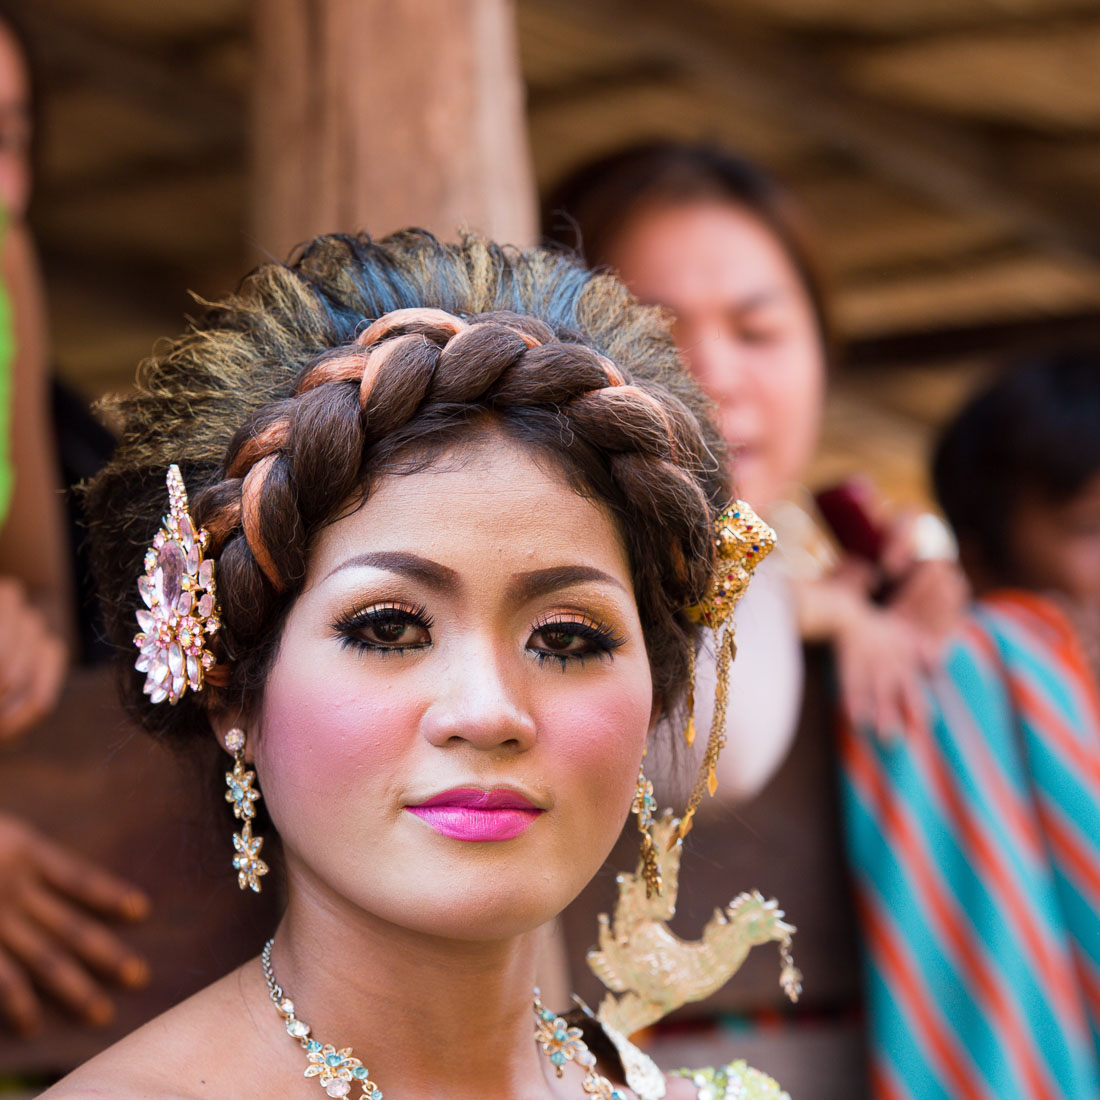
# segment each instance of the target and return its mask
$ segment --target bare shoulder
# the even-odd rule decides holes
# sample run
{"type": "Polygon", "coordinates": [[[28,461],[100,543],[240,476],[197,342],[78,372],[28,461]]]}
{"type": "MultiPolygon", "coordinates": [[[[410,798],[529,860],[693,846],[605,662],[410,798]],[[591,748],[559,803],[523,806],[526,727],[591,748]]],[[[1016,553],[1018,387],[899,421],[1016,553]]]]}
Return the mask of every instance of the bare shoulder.
{"type": "Polygon", "coordinates": [[[40,1100],[186,1100],[233,1100],[241,1085],[233,1071],[239,1054],[254,1043],[252,1021],[242,990],[240,971],[235,971],[151,1021],[72,1072],[43,1094],[40,1100]]]}

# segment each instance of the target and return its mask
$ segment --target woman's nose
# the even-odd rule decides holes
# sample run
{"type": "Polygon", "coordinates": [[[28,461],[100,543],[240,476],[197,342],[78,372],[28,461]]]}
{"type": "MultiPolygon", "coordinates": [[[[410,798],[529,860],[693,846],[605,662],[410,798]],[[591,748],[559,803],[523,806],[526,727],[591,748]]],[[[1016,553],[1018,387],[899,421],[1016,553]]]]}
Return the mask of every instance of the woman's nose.
{"type": "Polygon", "coordinates": [[[422,717],[422,734],[434,745],[441,747],[448,744],[463,742],[482,750],[505,748],[516,751],[524,751],[532,746],[536,738],[536,726],[523,689],[523,669],[510,669],[508,659],[482,650],[461,660],[455,660],[437,671],[435,697],[422,717]]]}

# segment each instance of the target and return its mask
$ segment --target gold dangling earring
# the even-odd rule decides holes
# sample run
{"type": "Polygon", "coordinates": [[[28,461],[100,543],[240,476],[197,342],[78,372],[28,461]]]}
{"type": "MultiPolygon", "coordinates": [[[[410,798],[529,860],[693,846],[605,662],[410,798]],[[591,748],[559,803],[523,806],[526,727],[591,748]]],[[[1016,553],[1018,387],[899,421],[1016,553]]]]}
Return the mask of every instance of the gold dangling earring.
{"type": "Polygon", "coordinates": [[[235,817],[244,822],[241,832],[233,835],[234,858],[232,863],[238,874],[238,883],[241,890],[249,888],[257,894],[261,891],[260,877],[268,873],[268,865],[258,857],[263,844],[263,838],[252,836],[252,820],[256,817],[254,804],[260,797],[260,793],[253,785],[255,772],[246,770],[244,756],[246,738],[244,731],[235,727],[226,734],[225,745],[234,755],[233,771],[225,773],[227,786],[226,801],[232,804],[235,817]]]}
{"type": "Polygon", "coordinates": [[[630,809],[637,817],[637,826],[641,835],[640,850],[641,872],[646,889],[647,898],[655,894],[659,896],[662,892],[663,883],[657,856],[656,845],[653,836],[654,816],[657,806],[652,784],[645,776],[644,771],[640,766],[634,799],[630,809]]]}
{"type": "MultiPolygon", "coordinates": [[[[800,997],[802,977],[791,956],[791,938],[796,929],[785,921],[778,904],[755,891],[741,893],[723,910],[716,910],[699,939],[687,942],[666,927],[675,912],[682,844],[702,799],[717,789],[716,765],[724,743],[729,691],[729,667],[736,651],[731,614],[758,564],[774,546],[775,535],[745,503],[737,501],[715,520],[715,569],[702,602],[684,610],[690,618],[708,627],[714,635],[717,678],[713,718],[692,792],[679,819],[667,811],[657,818],[651,785],[640,771],[633,807],[643,839],[638,870],[618,876],[619,894],[613,915],[599,914],[599,946],[588,953],[589,967],[608,989],[596,1016],[620,1054],[628,1085],[641,1097],[661,1095],[649,1082],[664,1080],[654,1064],[624,1038],[656,1023],[681,1005],[706,998],[719,989],[741,967],[750,947],[772,941],[779,944],[781,966],[780,985],[793,1002],[800,997]],[[664,891],[657,855],[664,859],[664,891]],[[652,901],[652,893],[662,894],[660,901],[652,901]],[[644,900],[638,884],[646,885],[644,900]]],[[[694,720],[695,688],[694,673],[695,651],[687,653],[688,678],[684,738],[690,747],[697,739],[694,720]]]]}

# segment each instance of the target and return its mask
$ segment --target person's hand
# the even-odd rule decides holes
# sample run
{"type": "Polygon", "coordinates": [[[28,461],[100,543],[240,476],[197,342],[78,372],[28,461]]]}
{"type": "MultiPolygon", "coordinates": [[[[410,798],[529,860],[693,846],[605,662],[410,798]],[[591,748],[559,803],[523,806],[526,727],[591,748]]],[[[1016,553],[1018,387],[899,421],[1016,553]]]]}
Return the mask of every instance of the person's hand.
{"type": "Polygon", "coordinates": [[[35,723],[52,709],[60,692],[67,663],[67,655],[65,643],[51,630],[43,613],[30,602],[22,585],[9,576],[0,579],[0,740],[13,737],[35,723]]]}
{"type": "Polygon", "coordinates": [[[849,719],[859,728],[871,728],[882,740],[891,741],[914,729],[922,728],[928,719],[921,681],[935,666],[939,658],[940,645],[934,636],[893,609],[882,609],[865,600],[855,604],[833,637],[842,702],[849,719]]]}
{"type": "Polygon", "coordinates": [[[955,543],[948,529],[938,517],[926,512],[904,510],[893,516],[886,528],[886,538],[880,564],[883,576],[894,585],[887,599],[888,606],[937,639],[945,638],[962,616],[970,596],[969,584],[954,555],[955,543]]]}
{"type": "Polygon", "coordinates": [[[961,619],[970,599],[971,592],[964,573],[954,561],[939,559],[916,563],[891,595],[888,604],[889,608],[934,638],[940,640],[946,638],[961,619]]]}
{"type": "Polygon", "coordinates": [[[81,1020],[100,1026],[112,1020],[115,1008],[106,985],[135,988],[148,979],[148,965],[107,928],[102,918],[130,921],[143,919],[150,906],[144,893],[49,839],[23,821],[0,814],[0,1013],[24,1034],[35,1031],[41,1023],[41,994],[48,994],[81,1020]]]}

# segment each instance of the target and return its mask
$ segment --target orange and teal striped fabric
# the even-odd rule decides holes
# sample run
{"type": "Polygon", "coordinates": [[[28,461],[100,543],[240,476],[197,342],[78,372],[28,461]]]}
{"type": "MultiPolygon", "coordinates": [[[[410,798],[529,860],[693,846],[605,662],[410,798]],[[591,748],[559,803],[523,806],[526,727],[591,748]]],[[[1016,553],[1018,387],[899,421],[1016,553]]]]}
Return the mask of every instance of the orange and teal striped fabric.
{"type": "Polygon", "coordinates": [[[842,781],[848,843],[865,946],[872,1079],[876,1100],[1093,1100],[1100,1098],[1100,692],[1068,620],[1052,603],[1030,593],[1003,592],[976,604],[930,691],[934,709],[929,729],[888,745],[851,728],[842,734],[842,781]]]}

